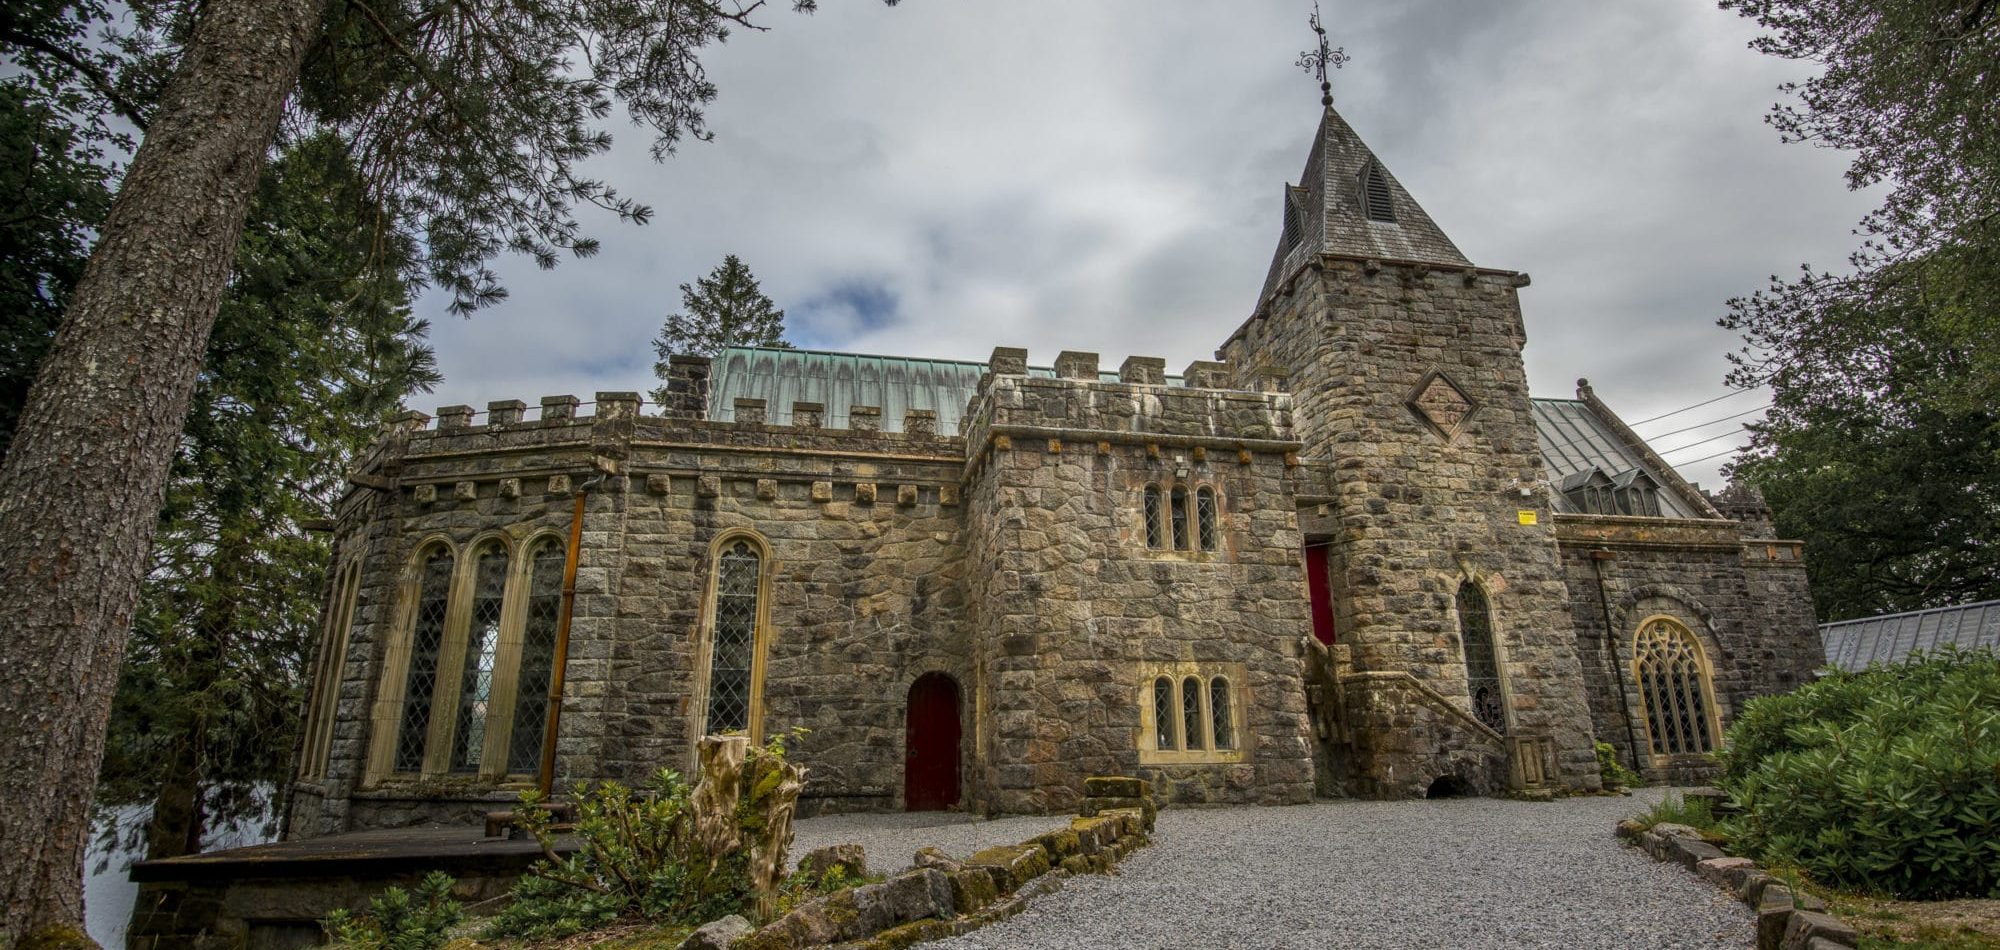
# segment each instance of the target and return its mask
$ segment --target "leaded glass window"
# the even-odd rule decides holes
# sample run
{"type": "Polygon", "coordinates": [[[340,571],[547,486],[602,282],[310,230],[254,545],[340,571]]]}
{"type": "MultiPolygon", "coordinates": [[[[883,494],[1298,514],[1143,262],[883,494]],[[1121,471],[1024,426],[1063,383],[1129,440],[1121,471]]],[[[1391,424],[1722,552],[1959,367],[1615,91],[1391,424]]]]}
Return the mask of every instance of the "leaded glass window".
{"type": "Polygon", "coordinates": [[[1189,541],[1189,527],[1186,492],[1184,488],[1176,487],[1171,492],[1171,523],[1173,546],[1175,550],[1188,550],[1190,546],[1189,541]]]}
{"type": "Polygon", "coordinates": [[[1229,683],[1225,678],[1217,677],[1210,680],[1208,686],[1210,722],[1214,748],[1220,752],[1235,748],[1229,683]]]}
{"type": "Polygon", "coordinates": [[[507,769],[510,773],[523,774],[538,771],[544,742],[562,595],[562,582],[566,559],[565,547],[552,538],[544,538],[530,553],[528,586],[521,655],[507,769]]]}
{"type": "Polygon", "coordinates": [[[761,553],[746,541],[737,541],[723,551],[716,564],[716,591],[708,691],[707,734],[749,730],[752,701],[752,685],[761,566],[761,553]]]}
{"type": "Polygon", "coordinates": [[[1468,689],[1473,713],[1479,721],[1501,733],[1506,733],[1506,715],[1488,603],[1483,591],[1472,581],[1461,583],[1457,596],[1457,606],[1468,689]]]}
{"type": "Polygon", "coordinates": [[[333,586],[335,596],[326,614],[315,675],[309,717],[304,729],[306,740],[301,756],[301,777],[307,779],[324,778],[348,643],[356,606],[361,572],[359,562],[349,561],[341,569],[333,586]]]}
{"type": "Polygon", "coordinates": [[[1167,677],[1157,677],[1153,684],[1153,694],[1156,743],[1157,748],[1163,750],[1172,750],[1178,747],[1175,738],[1177,720],[1173,681],[1167,677]]]}
{"type": "Polygon", "coordinates": [[[470,618],[460,682],[451,767],[453,772],[476,773],[480,770],[497,656],[509,558],[506,549],[498,543],[488,543],[480,548],[475,557],[470,618]]]}
{"type": "Polygon", "coordinates": [[[1186,750],[1196,750],[1204,748],[1201,703],[1202,695],[1201,680],[1191,676],[1184,679],[1181,684],[1182,722],[1183,727],[1182,732],[1186,750]]]}
{"type": "Polygon", "coordinates": [[[1144,494],[1144,509],[1146,544],[1149,549],[1159,549],[1164,547],[1162,517],[1162,496],[1158,487],[1148,486],[1144,494]]]}
{"type": "Polygon", "coordinates": [[[1212,488],[1204,486],[1198,489],[1195,494],[1196,512],[1196,527],[1199,549],[1203,551],[1215,551],[1217,546],[1216,526],[1217,514],[1216,495],[1212,488]]]}
{"type": "Polygon", "coordinates": [[[401,772],[416,772],[422,769],[434,690],[437,681],[439,656],[444,634],[454,562],[450,549],[438,545],[429,552],[420,564],[416,606],[408,668],[405,681],[395,749],[394,770],[401,772]]]}
{"type": "Polygon", "coordinates": [[[1671,620],[1660,618],[1642,625],[1635,643],[1635,668],[1653,755],[1669,755],[1711,752],[1714,746],[1707,699],[1708,683],[1699,645],[1691,631],[1671,620]]]}

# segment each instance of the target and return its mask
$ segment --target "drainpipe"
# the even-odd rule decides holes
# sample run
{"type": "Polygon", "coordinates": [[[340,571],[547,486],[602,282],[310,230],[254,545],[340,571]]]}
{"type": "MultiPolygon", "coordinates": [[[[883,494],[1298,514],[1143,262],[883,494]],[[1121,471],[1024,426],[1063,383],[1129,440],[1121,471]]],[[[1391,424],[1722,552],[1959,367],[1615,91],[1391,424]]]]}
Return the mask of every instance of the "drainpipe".
{"type": "Polygon", "coordinates": [[[1608,601],[1608,592],[1602,564],[1616,558],[1612,552],[1604,550],[1591,551],[1590,557],[1595,576],[1605,624],[1605,645],[1607,661],[1620,702],[1628,738],[1628,747],[1634,771],[1643,773],[1643,767],[1640,763],[1640,741],[1633,724],[1633,715],[1617,652],[1617,633],[1608,601]]]}
{"type": "Polygon", "coordinates": [[[587,492],[606,477],[600,474],[579,485],[574,493],[559,620],[554,647],[545,726],[538,779],[538,787],[544,802],[552,796],[557,740],[564,688],[567,654],[575,597],[582,528],[587,492]]]}

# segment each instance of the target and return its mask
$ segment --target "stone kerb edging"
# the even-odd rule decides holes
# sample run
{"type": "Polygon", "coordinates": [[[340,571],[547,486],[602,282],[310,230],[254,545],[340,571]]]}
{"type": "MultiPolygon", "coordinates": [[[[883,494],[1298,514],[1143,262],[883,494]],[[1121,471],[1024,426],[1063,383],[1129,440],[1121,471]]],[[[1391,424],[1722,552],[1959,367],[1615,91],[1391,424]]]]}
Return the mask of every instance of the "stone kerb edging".
{"type": "Polygon", "coordinates": [[[1635,819],[1626,819],[1618,824],[1616,834],[1660,861],[1677,863],[1742,900],[1757,913],[1757,947],[1761,950],[1833,950],[1858,946],[1859,934],[1855,928],[1831,914],[1823,900],[1797,892],[1748,858],[1731,856],[1701,837],[1699,830],[1686,825],[1662,822],[1649,829],[1635,819]]]}
{"type": "Polygon", "coordinates": [[[1130,852],[1148,843],[1153,813],[1149,796],[1119,796],[1143,799],[1144,807],[1110,808],[1095,816],[1076,816],[1069,825],[1014,845],[988,848],[960,863],[930,847],[917,852],[917,867],[879,883],[844,889],[806,903],[753,932],[711,923],[682,945],[689,950],[726,947],[735,950],[801,950],[820,946],[843,950],[898,950],[918,943],[963,934],[1019,913],[1035,898],[1059,889],[1064,879],[1077,874],[1108,872],[1130,852]]]}

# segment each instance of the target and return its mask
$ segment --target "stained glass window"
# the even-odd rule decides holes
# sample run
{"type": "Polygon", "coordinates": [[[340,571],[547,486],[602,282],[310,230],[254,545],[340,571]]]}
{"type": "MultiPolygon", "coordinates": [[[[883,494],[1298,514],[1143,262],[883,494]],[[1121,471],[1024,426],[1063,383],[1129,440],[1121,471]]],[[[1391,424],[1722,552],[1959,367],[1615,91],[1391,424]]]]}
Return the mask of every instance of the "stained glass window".
{"type": "Polygon", "coordinates": [[[1196,525],[1199,549],[1205,551],[1215,551],[1217,546],[1217,508],[1215,491],[1209,487],[1201,487],[1196,492],[1196,525]]]}
{"type": "Polygon", "coordinates": [[[1149,486],[1145,489],[1144,500],[1144,509],[1146,544],[1149,549],[1159,549],[1163,547],[1162,498],[1160,490],[1156,487],[1149,486]]]}
{"type": "Polygon", "coordinates": [[[1233,723],[1229,685],[1226,679],[1217,677],[1210,680],[1208,685],[1211,726],[1215,749],[1219,751],[1234,749],[1233,723]]]}
{"type": "Polygon", "coordinates": [[[488,543],[476,553],[470,618],[460,684],[451,766],[453,772],[477,773],[480,769],[497,655],[509,558],[506,549],[498,543],[488,543]]]}
{"type": "Polygon", "coordinates": [[[1506,733],[1506,716],[1488,603],[1483,591],[1474,583],[1467,581],[1461,584],[1457,596],[1457,605],[1468,689],[1474,715],[1481,722],[1501,733],[1506,733]]]}
{"type": "Polygon", "coordinates": [[[1173,546],[1175,550],[1188,550],[1190,546],[1189,541],[1189,528],[1186,492],[1184,488],[1176,487],[1171,492],[1171,523],[1173,546]]]}
{"type": "Polygon", "coordinates": [[[1166,677],[1157,677],[1153,684],[1154,716],[1157,748],[1163,750],[1172,750],[1178,747],[1174,738],[1178,721],[1172,680],[1166,677]]]}
{"type": "Polygon", "coordinates": [[[437,681],[439,654],[443,639],[454,560],[448,549],[438,545],[425,556],[419,568],[417,602],[397,736],[394,769],[400,772],[416,772],[422,769],[434,690],[437,681]]]}
{"type": "Polygon", "coordinates": [[[1181,693],[1184,747],[1189,750],[1198,750],[1204,747],[1201,709],[1202,691],[1201,682],[1198,678],[1190,676],[1182,680],[1181,693]]]}
{"type": "Polygon", "coordinates": [[[1653,755],[1705,753],[1713,750],[1713,736],[1710,724],[1711,714],[1707,706],[1707,683],[1698,642],[1690,630],[1670,620],[1658,619],[1643,625],[1636,639],[1634,652],[1637,677],[1653,755]]]}
{"type": "Polygon", "coordinates": [[[737,541],[724,550],[716,564],[716,594],[710,664],[707,734],[718,734],[729,731],[748,731],[750,724],[752,675],[756,644],[756,624],[761,564],[760,552],[745,541],[737,541]]]}
{"type": "Polygon", "coordinates": [[[529,579],[515,707],[510,736],[507,771],[517,774],[533,773],[539,770],[545,735],[549,698],[562,596],[562,582],[566,561],[565,547],[553,538],[544,538],[529,554],[529,579]]]}

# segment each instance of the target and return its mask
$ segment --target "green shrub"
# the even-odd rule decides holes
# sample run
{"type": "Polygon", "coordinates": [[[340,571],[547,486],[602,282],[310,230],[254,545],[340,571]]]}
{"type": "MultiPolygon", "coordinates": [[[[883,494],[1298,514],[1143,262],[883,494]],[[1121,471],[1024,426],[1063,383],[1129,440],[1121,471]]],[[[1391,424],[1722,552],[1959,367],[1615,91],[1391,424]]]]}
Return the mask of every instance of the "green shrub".
{"type": "Polygon", "coordinates": [[[465,915],[461,906],[451,898],[452,878],[443,872],[432,872],[419,883],[414,896],[401,888],[392,887],[370,901],[370,913],[356,918],[343,909],[327,915],[323,923],[332,945],[360,950],[436,950],[448,942],[450,930],[463,921],[465,915]]]}
{"type": "Polygon", "coordinates": [[[1643,787],[1645,783],[1641,776],[1622,765],[1618,760],[1615,748],[1607,742],[1596,742],[1595,748],[1601,779],[1605,787],[1617,787],[1634,788],[1643,787]]]}
{"type": "Polygon", "coordinates": [[[1859,673],[1835,672],[1788,695],[1749,702],[1729,732],[1721,784],[1741,813],[1724,824],[1736,849],[1768,862],[1796,865],[1818,881],[1846,889],[1878,892],[1906,899],[2000,896],[2000,657],[1986,650],[1975,652],[1946,651],[1859,673]]]}
{"type": "Polygon", "coordinates": [[[1637,817],[1638,821],[1649,829],[1659,824],[1669,823],[1686,825],[1708,833],[1718,830],[1718,822],[1707,800],[1670,795],[1637,817]]]}

